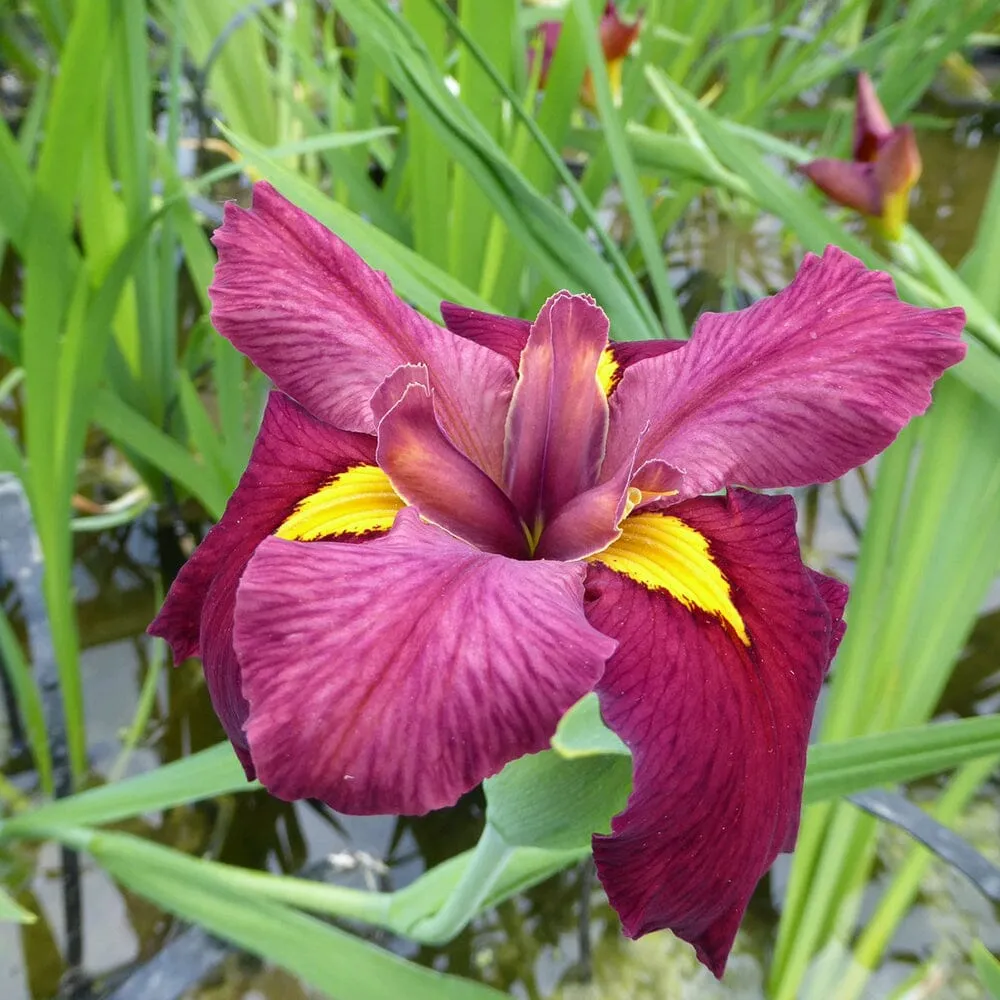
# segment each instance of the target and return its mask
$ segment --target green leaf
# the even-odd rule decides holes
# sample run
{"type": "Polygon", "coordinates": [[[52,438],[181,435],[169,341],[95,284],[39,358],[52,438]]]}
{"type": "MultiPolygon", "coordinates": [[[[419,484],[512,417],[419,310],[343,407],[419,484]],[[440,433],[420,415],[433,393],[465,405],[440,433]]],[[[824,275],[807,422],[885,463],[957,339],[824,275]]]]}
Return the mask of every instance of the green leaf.
{"type": "MultiPolygon", "coordinates": [[[[42,790],[49,795],[53,794],[53,777],[51,756],[41,696],[20,643],[6,615],[0,605],[0,659],[15,697],[17,707],[23,721],[42,790]]],[[[5,434],[4,430],[0,427],[0,434],[5,434]]]]}
{"type": "Polygon", "coordinates": [[[339,10],[359,35],[364,37],[381,69],[406,97],[412,110],[422,115],[454,157],[478,183],[508,227],[552,285],[591,293],[609,314],[620,335],[634,340],[660,336],[658,325],[631,274],[612,271],[583,234],[567,218],[565,212],[532,187],[485,130],[451,94],[414,33],[378,0],[342,0],[339,10]]]}
{"type": "Polygon", "coordinates": [[[182,919],[193,921],[207,930],[293,972],[335,1000],[384,1000],[388,997],[417,1000],[498,1000],[501,994],[487,986],[449,976],[409,962],[356,937],[281,904],[256,898],[251,903],[245,893],[233,891],[220,876],[216,866],[206,865],[171,850],[128,835],[108,832],[85,838],[83,845],[116,879],[182,919]]]}
{"type": "Polygon", "coordinates": [[[566,759],[604,754],[629,754],[628,749],[618,736],[605,725],[601,716],[597,694],[590,693],[580,700],[563,716],[551,741],[553,749],[566,759]]]}
{"type": "Polygon", "coordinates": [[[604,754],[567,758],[553,750],[523,757],[510,763],[497,775],[483,783],[487,801],[487,821],[507,845],[538,847],[550,850],[569,850],[589,845],[592,834],[609,831],[611,817],[623,809],[631,786],[632,762],[630,757],[604,754]]]}
{"type": "Polygon", "coordinates": [[[992,316],[1000,318],[1000,283],[995,279],[1000,272],[1000,158],[997,158],[986,201],[980,216],[972,248],[960,267],[961,276],[978,296],[984,307],[992,316]]]}
{"type": "Polygon", "coordinates": [[[228,497],[225,487],[215,476],[207,475],[204,467],[181,445],[146,419],[112,392],[105,389],[97,394],[94,409],[94,419],[115,440],[126,449],[130,449],[184,487],[199,500],[211,516],[217,520],[222,516],[228,497]]]}
{"type": "Polygon", "coordinates": [[[7,891],[0,887],[0,923],[34,923],[37,919],[36,915],[19,904],[7,891]]]}
{"type": "Polygon", "coordinates": [[[256,783],[248,783],[242,768],[229,743],[222,743],[206,750],[120,782],[90,790],[53,802],[3,821],[0,826],[2,836],[37,835],[39,831],[54,831],[61,828],[93,826],[216,796],[260,788],[256,783]]]}
{"type": "Polygon", "coordinates": [[[1000,1000],[1000,962],[993,954],[989,952],[981,941],[975,941],[972,946],[970,954],[979,976],[990,995],[995,1000],[1000,1000]]]}
{"type": "Polygon", "coordinates": [[[857,737],[841,742],[817,744],[810,748],[804,799],[806,803],[847,795],[881,785],[913,780],[950,769],[966,761],[1000,752],[1000,714],[983,717],[918,726],[887,733],[857,737]]]}
{"type": "Polygon", "coordinates": [[[667,269],[662,243],[656,232],[651,214],[642,188],[620,116],[612,95],[606,60],[602,49],[598,25],[591,9],[590,0],[572,0],[578,20],[578,37],[586,54],[603,128],[602,133],[616,173],[619,189],[626,205],[646,269],[669,335],[676,339],[685,339],[688,333],[667,269]]]}

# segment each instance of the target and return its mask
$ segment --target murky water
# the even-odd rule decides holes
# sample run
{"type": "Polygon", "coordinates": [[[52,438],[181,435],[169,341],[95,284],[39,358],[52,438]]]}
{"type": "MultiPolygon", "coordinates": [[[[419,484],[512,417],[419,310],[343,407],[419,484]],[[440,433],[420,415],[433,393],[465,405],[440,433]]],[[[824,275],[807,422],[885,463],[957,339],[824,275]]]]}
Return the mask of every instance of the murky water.
{"type": "MultiPolygon", "coordinates": [[[[491,983],[520,997],[571,1000],[761,998],[766,955],[778,914],[774,904],[787,864],[782,861],[756,894],[722,985],[696,964],[689,949],[665,933],[628,943],[586,866],[565,872],[485,915],[446,949],[417,948],[407,942],[385,942],[421,962],[491,983]],[[581,933],[588,941],[590,982],[581,963],[581,933]]],[[[419,820],[336,816],[309,804],[286,805],[259,793],[196,804],[157,818],[130,820],[127,829],[186,851],[277,871],[296,872],[309,860],[341,854],[346,863],[361,852],[385,863],[384,873],[361,866],[343,875],[348,884],[377,878],[385,888],[407,884],[420,872],[474,843],[482,824],[483,803],[474,793],[456,807],[419,820]]],[[[151,515],[129,528],[78,538],[76,574],[91,763],[97,780],[109,773],[119,753],[121,732],[131,723],[146,667],[145,627],[155,611],[156,529],[151,515]]],[[[671,259],[684,267],[686,310],[722,307],[724,275],[754,295],[788,282],[795,266],[777,224],[765,216],[737,225],[703,204],[671,241],[671,259]]],[[[0,855],[0,876],[42,919],[33,926],[0,925],[0,999],[43,1000],[54,995],[63,971],[59,856],[52,846],[18,845],[0,855]]],[[[996,136],[968,119],[957,133],[937,131],[920,136],[925,170],[912,214],[912,221],[951,263],[959,262],[974,232],[998,151],[996,136]]],[[[994,949],[1000,948],[1000,926],[992,909],[952,871],[937,865],[928,879],[920,904],[901,929],[871,996],[883,996],[930,955],[948,954],[953,973],[946,996],[978,996],[964,963],[965,945],[976,934],[994,949]]],[[[94,864],[84,860],[84,970],[97,984],[96,996],[176,940],[184,930],[140,898],[119,889],[94,864]]],[[[127,763],[128,772],[142,770],[220,741],[223,733],[210,708],[198,666],[190,664],[163,675],[158,705],[142,743],[127,763]]],[[[984,614],[942,700],[941,710],[963,714],[1000,708],[1000,613],[996,600],[984,614]]],[[[314,996],[290,975],[231,953],[189,998],[193,1000],[293,1000],[314,996]]],[[[857,541],[851,520],[864,523],[864,497],[858,481],[848,481],[843,504],[831,488],[823,489],[811,552],[819,561],[849,579],[857,541]]],[[[984,853],[1000,861],[995,790],[970,808],[962,829],[984,853]]],[[[7,720],[0,715],[0,759],[15,778],[22,756],[7,720]]],[[[902,835],[886,831],[881,857],[888,866],[898,854],[902,835]]]]}

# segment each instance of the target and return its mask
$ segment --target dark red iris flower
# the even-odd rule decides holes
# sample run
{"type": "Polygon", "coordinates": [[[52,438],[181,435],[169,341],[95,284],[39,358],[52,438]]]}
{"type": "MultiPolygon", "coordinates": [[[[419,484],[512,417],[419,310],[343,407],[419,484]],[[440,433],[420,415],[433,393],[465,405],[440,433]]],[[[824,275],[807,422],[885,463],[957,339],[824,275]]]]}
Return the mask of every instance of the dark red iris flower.
{"type": "MultiPolygon", "coordinates": [[[[617,100],[620,96],[622,62],[641,32],[642,20],[640,16],[631,22],[626,22],[620,16],[615,3],[609,1],[605,6],[599,25],[599,31],[602,48],[608,69],[612,92],[617,100]]],[[[563,21],[546,21],[539,25],[538,31],[542,44],[538,86],[542,90],[547,84],[550,68],[563,28],[563,21]]],[[[588,69],[581,88],[583,102],[592,108],[596,104],[591,77],[588,69]]],[[[533,47],[528,52],[530,70],[533,65],[535,51],[533,47]]]]}
{"type": "Polygon", "coordinates": [[[251,212],[227,204],[212,295],[214,326],[275,382],[247,469],[221,518],[180,573],[150,631],[170,641],[176,660],[200,655],[213,704],[246,770],[282,799],[314,797],[345,813],[418,813],[449,805],[509,761],[546,748],[562,715],[587,692],[596,691],[604,719],[633,752],[635,784],[627,807],[593,846],[600,877],[630,936],[670,927],[720,976],[751,892],[779,853],[791,849],[797,833],[809,730],[821,685],[844,628],[846,586],[802,564],[792,498],[750,491],[833,480],[883,450],[908,420],[928,408],[932,382],[963,356],[961,309],[930,311],[899,302],[891,280],[836,248],[806,258],[789,288],[740,312],[702,315],[689,342],[611,343],[608,318],[589,296],[559,292],[531,323],[445,304],[443,328],[413,310],[340,239],[261,182],[251,212]]]}
{"type": "Polygon", "coordinates": [[[846,161],[829,158],[816,159],[800,168],[831,200],[877,220],[887,238],[898,241],[907,218],[910,192],[921,176],[922,163],[913,128],[909,125],[892,126],[879,100],[873,84],[867,73],[861,72],[858,78],[852,160],[846,161]]]}

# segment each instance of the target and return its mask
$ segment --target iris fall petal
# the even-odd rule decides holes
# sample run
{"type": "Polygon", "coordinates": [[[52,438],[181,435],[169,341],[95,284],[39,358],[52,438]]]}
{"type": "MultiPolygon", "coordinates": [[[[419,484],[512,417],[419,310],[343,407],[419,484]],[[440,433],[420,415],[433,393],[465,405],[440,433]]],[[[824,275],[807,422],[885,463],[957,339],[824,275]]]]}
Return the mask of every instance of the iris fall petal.
{"type": "Polygon", "coordinates": [[[961,360],[966,350],[959,338],[965,320],[962,309],[930,310],[900,302],[890,276],[869,270],[846,252],[829,246],[822,258],[807,254],[794,281],[786,289],[739,312],[702,315],[684,348],[634,364],[625,373],[611,401],[611,421],[605,470],[616,472],[646,427],[639,459],[660,459],[684,471],[677,479],[678,499],[711,492],[731,483],[763,488],[796,486],[831,480],[862,464],[889,445],[906,422],[929,407],[931,386],[946,368],[961,360]]]}
{"type": "Polygon", "coordinates": [[[163,638],[171,645],[175,662],[200,655],[213,705],[233,745],[245,754],[246,740],[242,727],[248,715],[232,641],[236,588],[246,565],[259,543],[278,529],[300,501],[317,491],[326,481],[354,465],[375,463],[375,438],[341,431],[317,420],[281,392],[271,392],[248,466],[219,521],[210,531],[177,576],[161,609],[148,631],[163,638]]]}
{"type": "Polygon", "coordinates": [[[546,748],[562,713],[594,686],[616,644],[589,625],[583,612],[583,564],[514,560],[478,551],[406,510],[399,515],[391,533],[356,546],[327,541],[308,545],[271,538],[261,544],[242,577],[237,600],[235,643],[251,713],[245,730],[259,777],[272,793],[287,799],[316,796],[342,812],[418,814],[447,805],[515,757],[546,748]]]}
{"type": "Polygon", "coordinates": [[[712,561],[729,585],[734,612],[711,613],[662,589],[652,589],[601,563],[592,564],[587,583],[589,620],[620,643],[597,688],[605,721],[633,751],[635,784],[626,810],[612,821],[612,835],[595,837],[594,848],[599,875],[627,933],[634,937],[666,927],[695,946],[698,957],[720,976],[743,912],[756,885],[780,851],[792,845],[797,830],[807,743],[814,707],[830,658],[835,629],[827,601],[800,560],[792,500],[733,490],[728,497],[701,498],[678,505],[668,512],[707,540],[712,561]],[[745,642],[726,619],[743,624],[745,642]]]}
{"type": "Polygon", "coordinates": [[[492,353],[445,331],[397,298],[384,274],[374,271],[344,242],[265,183],[256,184],[251,212],[227,202],[224,225],[212,237],[220,256],[210,293],[213,303],[212,319],[216,329],[272,378],[276,385],[321,419],[346,430],[372,433],[375,425],[368,400],[391,371],[404,364],[427,364],[439,401],[439,415],[451,438],[471,460],[492,473],[500,470],[502,431],[513,380],[511,369],[492,353]]]}

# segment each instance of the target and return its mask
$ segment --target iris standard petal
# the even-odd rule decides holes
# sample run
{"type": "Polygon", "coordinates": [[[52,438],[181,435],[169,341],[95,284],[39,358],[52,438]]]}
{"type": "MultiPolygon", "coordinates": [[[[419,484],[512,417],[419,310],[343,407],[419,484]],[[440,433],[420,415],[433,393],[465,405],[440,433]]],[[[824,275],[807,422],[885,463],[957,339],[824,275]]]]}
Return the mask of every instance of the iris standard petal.
{"type": "Polygon", "coordinates": [[[827,603],[799,558],[793,500],[733,490],[728,497],[698,498],[664,512],[630,516],[621,539],[593,562],[587,579],[588,617],[595,626],[620,642],[597,688],[604,719],[631,749],[634,760],[634,787],[626,810],[612,821],[612,835],[595,837],[594,850],[600,878],[630,937],[666,928],[693,944],[701,961],[720,977],[750,895],[779,852],[792,846],[798,826],[808,735],[816,701],[830,658],[834,629],[827,603]]]}
{"type": "Polygon", "coordinates": [[[439,414],[450,436],[466,455],[482,467],[499,475],[503,428],[513,382],[511,369],[492,353],[444,330],[398,299],[385,275],[371,269],[349,246],[262,181],[255,185],[251,212],[228,202],[223,226],[212,237],[220,257],[211,291],[214,326],[293,398],[319,418],[343,429],[371,433],[375,428],[368,400],[383,380],[401,364],[426,363],[439,399],[439,414]]]}
{"type": "Polygon", "coordinates": [[[334,477],[352,467],[375,463],[375,438],[341,431],[322,423],[281,392],[271,392],[248,466],[220,519],[178,574],[160,611],[147,630],[171,644],[175,662],[200,654],[213,706],[234,746],[246,748],[243,726],[248,708],[242,695],[236,658],[232,648],[232,622],[238,581],[250,557],[262,540],[278,530],[304,499],[316,493],[334,477]]]}
{"type": "MultiPolygon", "coordinates": [[[[932,385],[945,369],[961,360],[966,350],[959,338],[965,320],[962,309],[926,310],[899,301],[890,276],[870,270],[844,251],[829,246],[822,258],[807,254],[794,281],[784,290],[737,313],[703,314],[685,348],[634,364],[625,373],[611,400],[611,423],[602,478],[608,478],[629,459],[636,440],[645,432],[638,460],[660,459],[685,472],[677,477],[678,499],[711,492],[731,483],[759,487],[788,487],[832,480],[871,458],[888,446],[909,419],[927,410],[932,385]]],[[[670,484],[644,485],[640,473],[633,486],[663,489],[670,484]]]]}
{"type": "Polygon", "coordinates": [[[518,378],[508,415],[504,456],[504,487],[537,542],[543,524],[567,502],[595,484],[603,456],[608,423],[608,400],[596,376],[607,343],[608,319],[590,297],[561,292],[547,300],[533,326],[520,360],[518,378]]]}
{"type": "MultiPolygon", "coordinates": [[[[526,345],[531,326],[530,321],[476,310],[443,301],[441,310],[446,326],[451,332],[471,340],[504,356],[518,369],[521,353],[526,345]]],[[[598,379],[608,397],[614,391],[626,369],[634,363],[682,348],[686,342],[675,340],[642,341],[609,343],[602,356],[598,369],[598,379]]]]}
{"type": "Polygon", "coordinates": [[[870,162],[874,161],[878,148],[892,133],[892,125],[878,97],[873,83],[868,73],[863,71],[858,74],[853,141],[853,159],[860,162],[870,162]]]}
{"type": "Polygon", "coordinates": [[[526,558],[529,553],[527,536],[513,504],[493,480],[454,447],[436,419],[432,393],[422,384],[410,383],[379,423],[376,458],[379,466],[388,476],[396,492],[428,519],[479,548],[514,558],[526,558]]]}
{"type": "Polygon", "coordinates": [[[237,598],[235,638],[250,715],[246,730],[259,778],[272,793],[287,800],[316,796],[342,812],[418,814],[447,805],[515,757],[546,748],[562,713],[594,686],[616,644],[589,625],[583,611],[584,564],[512,560],[476,550],[408,511],[401,512],[391,533],[361,545],[330,543],[303,545],[270,538],[261,545],[243,575],[237,598]]]}

